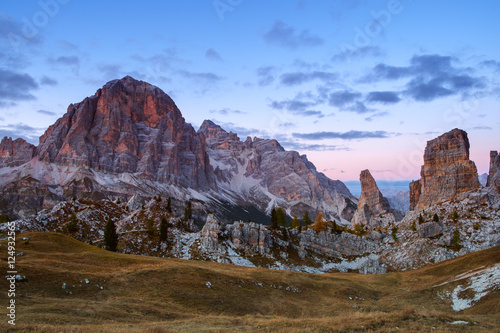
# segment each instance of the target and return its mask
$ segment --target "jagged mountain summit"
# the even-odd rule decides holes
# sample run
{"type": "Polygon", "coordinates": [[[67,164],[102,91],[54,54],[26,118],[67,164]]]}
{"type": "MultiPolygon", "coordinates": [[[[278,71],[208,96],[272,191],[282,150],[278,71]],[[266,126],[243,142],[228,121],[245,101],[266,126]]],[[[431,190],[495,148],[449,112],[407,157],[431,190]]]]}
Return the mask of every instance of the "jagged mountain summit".
{"type": "Polygon", "coordinates": [[[469,150],[470,146],[466,131],[458,129],[454,129],[428,142],[424,154],[424,164],[421,169],[421,179],[410,183],[410,210],[416,209],[421,210],[436,204],[441,201],[449,200],[455,198],[462,193],[481,188],[478,177],[477,169],[474,162],[469,159],[469,150]]]}
{"type": "Polygon", "coordinates": [[[295,152],[287,152],[274,140],[255,139],[241,142],[236,134],[229,133],[207,120],[197,132],[184,118],[172,99],[159,88],[128,76],[121,79],[108,82],[93,95],[76,104],[71,104],[65,114],[41,136],[39,145],[35,147],[21,139],[4,138],[0,144],[0,177],[1,191],[0,210],[13,218],[29,214],[73,197],[95,199],[121,197],[124,201],[136,194],[148,198],[158,195],[170,196],[180,205],[193,198],[199,202],[194,208],[202,212],[215,209],[219,217],[250,218],[252,212],[265,216],[273,206],[280,206],[290,215],[310,210],[313,214],[319,212],[346,225],[354,213],[357,201],[341,181],[333,181],[317,171],[312,163],[295,152]]]}
{"type": "Polygon", "coordinates": [[[361,171],[360,178],[362,192],[358,204],[358,208],[354,215],[352,222],[352,226],[361,225],[368,228],[385,227],[389,226],[402,219],[404,214],[392,208],[388,200],[381,193],[373,177],[368,169],[361,171]]]}

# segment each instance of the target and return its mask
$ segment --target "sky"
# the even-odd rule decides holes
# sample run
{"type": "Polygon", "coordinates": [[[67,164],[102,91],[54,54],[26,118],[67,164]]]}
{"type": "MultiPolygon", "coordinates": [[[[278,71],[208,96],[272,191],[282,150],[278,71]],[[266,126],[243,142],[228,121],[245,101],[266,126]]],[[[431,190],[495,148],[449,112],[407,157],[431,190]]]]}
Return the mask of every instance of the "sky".
{"type": "Polygon", "coordinates": [[[186,120],[197,129],[205,119],[210,119],[245,140],[247,136],[277,139],[285,149],[305,154],[318,169],[332,179],[357,180],[362,169],[368,169],[377,180],[418,180],[426,142],[454,128],[467,130],[471,146],[471,157],[481,174],[489,171],[489,150],[500,150],[500,91],[499,86],[500,46],[498,42],[500,1],[468,1],[384,0],[380,1],[246,0],[141,1],[47,0],[3,0],[0,5],[0,137],[23,138],[36,145],[46,129],[65,113],[69,104],[76,103],[93,94],[107,82],[128,75],[158,86],[173,98],[186,120]]]}

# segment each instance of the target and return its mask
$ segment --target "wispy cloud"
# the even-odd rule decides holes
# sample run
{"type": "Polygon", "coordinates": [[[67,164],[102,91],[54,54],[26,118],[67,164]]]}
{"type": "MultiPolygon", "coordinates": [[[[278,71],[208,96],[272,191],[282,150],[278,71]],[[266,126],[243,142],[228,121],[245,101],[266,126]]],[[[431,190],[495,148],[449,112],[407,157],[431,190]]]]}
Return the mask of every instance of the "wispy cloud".
{"type": "Polygon", "coordinates": [[[263,37],[266,42],[283,47],[292,49],[302,47],[312,47],[321,45],[325,42],[321,38],[317,36],[312,34],[309,30],[303,30],[300,32],[296,32],[294,28],[285,24],[283,21],[277,20],[269,31],[265,33],[263,37]]]}
{"type": "Polygon", "coordinates": [[[285,73],[280,76],[280,83],[285,86],[294,86],[306,83],[315,80],[319,80],[330,84],[336,82],[338,78],[338,74],[329,72],[314,71],[312,72],[301,72],[285,73]]]}
{"type": "Polygon", "coordinates": [[[45,115],[51,116],[55,116],[58,115],[54,112],[45,110],[38,110],[35,112],[45,115]]]}
{"type": "Polygon", "coordinates": [[[9,70],[0,69],[0,107],[4,106],[15,105],[19,101],[35,100],[35,96],[31,92],[34,90],[38,89],[39,86],[35,79],[28,74],[24,73],[21,73],[9,70]]]}
{"type": "Polygon", "coordinates": [[[215,113],[223,115],[238,114],[245,114],[247,113],[239,110],[235,110],[227,108],[222,108],[224,109],[216,110],[210,110],[210,113],[215,113]]]}
{"type": "Polygon", "coordinates": [[[375,46],[365,46],[351,49],[346,49],[332,56],[332,61],[343,61],[366,57],[379,57],[385,54],[379,47],[375,46]]]}
{"type": "Polygon", "coordinates": [[[371,103],[392,104],[398,103],[401,99],[399,97],[397,92],[389,91],[375,91],[369,93],[366,98],[366,101],[371,103]]]}
{"type": "Polygon", "coordinates": [[[27,141],[33,144],[38,144],[38,139],[45,129],[46,128],[37,128],[21,123],[16,124],[11,124],[0,126],[0,139],[6,136],[14,139],[19,138],[23,138],[27,141]]]}
{"type": "Polygon", "coordinates": [[[382,138],[388,138],[392,134],[385,131],[356,131],[352,130],[347,132],[324,132],[302,133],[294,133],[291,135],[295,138],[310,140],[338,139],[347,140],[363,139],[382,138]]]}
{"type": "Polygon", "coordinates": [[[219,53],[212,48],[210,48],[206,51],[205,56],[206,58],[212,60],[218,61],[222,61],[223,60],[219,53]]]}
{"type": "Polygon", "coordinates": [[[54,86],[58,84],[58,82],[57,80],[52,78],[45,75],[43,75],[40,81],[40,84],[45,85],[54,86]]]}
{"type": "Polygon", "coordinates": [[[426,102],[432,101],[439,98],[454,95],[462,95],[462,97],[467,97],[469,93],[477,89],[484,88],[485,84],[483,77],[476,77],[470,74],[471,70],[470,68],[455,67],[454,63],[456,59],[450,56],[432,55],[421,55],[417,56],[413,56],[409,66],[400,67],[383,64],[379,64],[373,68],[372,73],[361,80],[361,82],[373,82],[387,80],[391,80],[408,79],[404,90],[400,93],[417,101],[426,102]]]}
{"type": "Polygon", "coordinates": [[[274,66],[265,66],[257,69],[258,83],[259,86],[267,86],[271,84],[275,81],[275,75],[274,73],[276,69],[274,66]]]}

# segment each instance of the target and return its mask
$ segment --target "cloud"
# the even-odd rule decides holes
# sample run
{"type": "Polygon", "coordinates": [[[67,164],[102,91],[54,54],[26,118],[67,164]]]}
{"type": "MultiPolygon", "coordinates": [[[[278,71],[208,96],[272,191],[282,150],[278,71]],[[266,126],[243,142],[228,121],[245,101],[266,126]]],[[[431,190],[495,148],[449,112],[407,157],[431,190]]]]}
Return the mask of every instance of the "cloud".
{"type": "Polygon", "coordinates": [[[361,79],[361,82],[370,83],[385,80],[392,80],[409,79],[406,84],[404,89],[400,93],[417,101],[428,102],[440,98],[453,95],[460,95],[464,98],[476,89],[480,89],[485,86],[483,78],[472,76],[470,68],[464,68],[453,66],[456,59],[448,56],[434,55],[422,55],[418,56],[413,56],[410,61],[410,65],[401,67],[379,64],[374,67],[371,74],[361,79]]]}
{"type": "Polygon", "coordinates": [[[80,60],[78,56],[61,56],[57,58],[50,58],[49,61],[50,63],[58,65],[71,66],[79,66],[80,64],[80,60]]]}
{"type": "Polygon", "coordinates": [[[397,103],[401,100],[399,97],[397,92],[387,91],[375,91],[369,93],[366,98],[366,101],[372,103],[393,104],[397,103]]]}
{"type": "Polygon", "coordinates": [[[362,94],[358,92],[348,91],[349,90],[345,90],[343,91],[339,91],[331,93],[329,96],[328,102],[330,106],[334,106],[336,107],[343,108],[361,98],[362,94]]]}
{"type": "Polygon", "coordinates": [[[303,72],[285,73],[280,76],[280,81],[282,85],[289,86],[293,86],[298,85],[315,80],[320,80],[326,83],[331,83],[335,82],[338,78],[338,74],[329,72],[313,71],[315,72],[303,72]]]}
{"type": "Polygon", "coordinates": [[[238,137],[242,138],[246,138],[248,136],[253,136],[257,135],[262,132],[261,131],[257,129],[253,128],[247,128],[239,126],[232,122],[223,122],[213,119],[211,120],[216,124],[217,124],[226,131],[228,132],[232,132],[238,135],[238,137]]]}
{"type": "Polygon", "coordinates": [[[280,141],[280,143],[284,148],[288,150],[305,151],[347,151],[351,150],[348,147],[336,145],[309,144],[300,143],[296,142],[284,141],[280,141]]]}
{"type": "Polygon", "coordinates": [[[472,127],[471,130],[492,130],[492,128],[488,126],[474,126],[476,127],[472,127]]]}
{"type": "Polygon", "coordinates": [[[104,78],[105,80],[109,80],[116,79],[120,77],[122,77],[123,72],[122,71],[122,66],[117,64],[107,64],[101,63],[97,65],[98,72],[99,71],[104,78]]]}
{"type": "Polygon", "coordinates": [[[57,80],[56,80],[45,75],[43,75],[40,81],[40,84],[43,85],[47,85],[54,86],[58,84],[57,80]]]}
{"type": "Polygon", "coordinates": [[[201,81],[204,83],[209,84],[213,84],[219,81],[224,80],[224,78],[213,73],[209,72],[198,73],[185,70],[180,70],[176,72],[183,77],[187,79],[193,80],[196,81],[201,81]]]}
{"type": "Polygon", "coordinates": [[[269,31],[265,33],[263,37],[266,42],[270,44],[274,44],[283,47],[291,49],[302,47],[312,47],[321,45],[325,42],[321,38],[310,33],[309,30],[304,30],[299,33],[297,33],[293,27],[287,26],[283,21],[277,20],[269,31]]]}
{"type": "Polygon", "coordinates": [[[21,123],[16,124],[11,124],[0,126],[0,139],[6,136],[14,139],[19,138],[23,138],[27,141],[33,144],[38,144],[38,139],[40,135],[44,132],[45,128],[35,128],[28,125],[21,123]]]}
{"type": "Polygon", "coordinates": [[[371,122],[377,118],[381,118],[386,116],[389,115],[389,112],[385,112],[385,111],[383,112],[378,112],[373,114],[368,117],[365,118],[365,121],[371,122]]]}
{"type": "Polygon", "coordinates": [[[74,51],[78,50],[78,46],[77,45],[65,40],[59,39],[57,42],[61,48],[65,50],[66,51],[74,51]]]}
{"type": "Polygon", "coordinates": [[[49,58],[48,61],[51,65],[57,68],[58,67],[71,67],[73,72],[78,75],[80,67],[81,61],[79,57],[77,56],[59,56],[61,57],[53,58],[49,58]]]}
{"type": "Polygon", "coordinates": [[[36,99],[34,95],[31,94],[31,91],[38,89],[39,85],[29,74],[16,72],[9,70],[0,69],[0,107],[3,106],[15,105],[15,102],[22,101],[32,100],[36,99]]]}
{"type": "Polygon", "coordinates": [[[10,51],[17,52],[19,51],[19,47],[24,44],[32,45],[42,43],[43,35],[37,31],[35,32],[27,30],[25,26],[22,25],[11,17],[11,16],[5,13],[0,13],[0,41],[4,44],[3,48],[9,48],[10,51]]]}
{"type": "Polygon", "coordinates": [[[245,114],[247,113],[239,110],[234,110],[227,108],[222,108],[224,109],[216,110],[210,110],[210,113],[217,113],[222,115],[239,114],[245,114]]]}
{"type": "Polygon", "coordinates": [[[311,116],[315,116],[321,118],[325,116],[321,111],[309,109],[315,106],[319,103],[317,102],[309,102],[301,100],[297,98],[290,100],[279,101],[275,101],[271,102],[270,106],[274,109],[281,110],[285,109],[295,115],[304,116],[308,117],[311,116]]]}
{"type": "Polygon", "coordinates": [[[324,132],[302,133],[294,133],[291,135],[295,138],[310,140],[338,139],[347,140],[361,139],[382,138],[386,138],[390,137],[390,133],[383,131],[350,131],[348,132],[324,132]]]}
{"type": "Polygon", "coordinates": [[[260,67],[257,69],[258,83],[259,86],[267,86],[273,83],[275,79],[274,74],[274,72],[276,68],[273,66],[267,66],[263,67],[260,67]]]}
{"type": "Polygon", "coordinates": [[[58,115],[54,112],[45,110],[38,110],[35,112],[45,115],[51,116],[55,116],[58,115]]]}
{"type": "Polygon", "coordinates": [[[366,56],[377,57],[383,56],[385,54],[379,47],[375,46],[366,46],[353,49],[346,49],[332,56],[332,61],[342,61],[351,60],[355,58],[361,58],[366,56]]]}
{"type": "Polygon", "coordinates": [[[210,48],[206,51],[205,56],[206,58],[217,61],[221,61],[223,60],[219,53],[214,50],[213,48],[210,48]]]}
{"type": "Polygon", "coordinates": [[[488,67],[492,69],[496,72],[500,72],[500,62],[495,60],[487,60],[480,63],[480,66],[484,67],[488,67]]]}

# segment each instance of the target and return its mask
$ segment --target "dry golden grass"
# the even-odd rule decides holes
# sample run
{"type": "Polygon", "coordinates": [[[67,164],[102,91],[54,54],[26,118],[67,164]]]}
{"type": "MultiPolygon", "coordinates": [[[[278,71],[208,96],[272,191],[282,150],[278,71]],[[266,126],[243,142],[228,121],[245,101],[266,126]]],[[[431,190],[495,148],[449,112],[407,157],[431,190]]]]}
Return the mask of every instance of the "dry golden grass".
{"type": "MultiPolygon", "coordinates": [[[[111,253],[56,233],[32,232],[21,235],[30,238],[28,245],[21,241],[17,243],[17,252],[24,252],[23,256],[18,257],[17,270],[28,279],[18,284],[17,311],[16,331],[29,332],[327,332],[500,332],[500,299],[498,291],[491,293],[470,309],[459,313],[452,311],[449,303],[437,297],[437,292],[449,290],[451,283],[438,287],[433,287],[457,275],[479,267],[491,265],[500,261],[500,246],[414,271],[367,276],[351,273],[341,273],[320,275],[234,266],[222,264],[111,253]],[[468,320],[469,325],[450,325],[453,320],[468,320]]],[[[13,331],[4,318],[0,328],[1,333],[13,331]]],[[[0,257],[4,263],[6,258],[5,241],[1,241],[0,257]]],[[[8,304],[7,294],[3,291],[0,295],[0,304],[8,304]]],[[[1,289],[8,290],[7,285],[2,278],[1,289]]]]}

